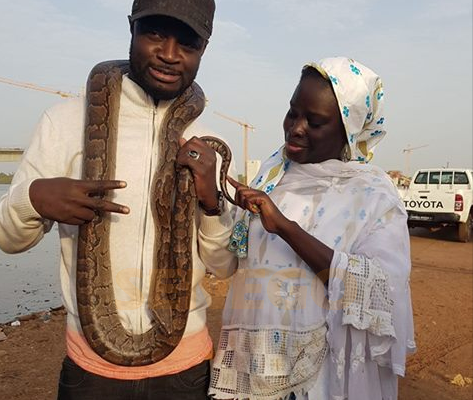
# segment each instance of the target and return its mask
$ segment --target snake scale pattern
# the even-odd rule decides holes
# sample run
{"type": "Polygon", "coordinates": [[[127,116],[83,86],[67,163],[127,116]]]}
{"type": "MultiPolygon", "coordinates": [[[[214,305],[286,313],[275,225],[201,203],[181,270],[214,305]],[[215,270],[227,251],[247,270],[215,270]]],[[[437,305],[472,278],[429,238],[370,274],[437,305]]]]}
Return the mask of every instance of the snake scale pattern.
{"type": "MultiPolygon", "coordinates": [[[[114,294],[109,242],[110,214],[98,212],[93,220],[80,227],[77,254],[76,291],[80,322],[84,334],[91,348],[104,359],[116,365],[131,366],[148,365],[160,361],[172,352],[180,341],[185,329],[190,305],[192,272],[192,241],[194,217],[197,202],[192,174],[188,168],[176,168],[175,160],[179,147],[179,139],[187,126],[199,116],[205,107],[205,97],[199,86],[195,82],[171,104],[165,116],[159,140],[159,160],[153,183],[152,206],[156,231],[154,264],[148,305],[154,320],[150,330],[141,334],[134,334],[123,328],[118,315],[114,294]]],[[[85,126],[85,140],[83,178],[90,180],[115,180],[116,143],[122,76],[129,71],[128,61],[117,60],[100,63],[90,73],[87,85],[87,108],[85,126]]],[[[222,156],[222,167],[220,173],[220,186],[225,197],[233,203],[226,189],[226,175],[231,159],[231,153],[225,143],[213,137],[203,137],[207,144],[222,156]]],[[[107,199],[106,193],[100,197],[107,199]]]]}

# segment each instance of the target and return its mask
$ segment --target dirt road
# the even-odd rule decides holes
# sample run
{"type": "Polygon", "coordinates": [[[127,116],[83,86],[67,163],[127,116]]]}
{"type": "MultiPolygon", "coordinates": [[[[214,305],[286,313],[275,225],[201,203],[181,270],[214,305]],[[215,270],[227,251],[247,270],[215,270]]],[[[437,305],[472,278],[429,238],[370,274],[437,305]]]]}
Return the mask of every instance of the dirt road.
{"type": "MultiPolygon", "coordinates": [[[[400,400],[471,400],[473,396],[473,386],[460,387],[451,384],[450,380],[460,373],[464,377],[473,377],[473,244],[457,243],[453,231],[446,230],[434,234],[415,229],[411,237],[411,249],[413,265],[411,280],[418,352],[408,359],[408,376],[400,381],[400,400]]],[[[41,317],[23,322],[20,327],[3,326],[7,339],[0,342],[0,399],[10,400],[48,400],[55,399],[58,374],[61,361],[64,355],[64,313],[60,311],[52,314],[52,318],[45,323],[41,317]]],[[[213,337],[217,338],[220,325],[220,316],[228,283],[207,280],[206,285],[213,297],[214,302],[209,312],[209,325],[213,337]]]]}

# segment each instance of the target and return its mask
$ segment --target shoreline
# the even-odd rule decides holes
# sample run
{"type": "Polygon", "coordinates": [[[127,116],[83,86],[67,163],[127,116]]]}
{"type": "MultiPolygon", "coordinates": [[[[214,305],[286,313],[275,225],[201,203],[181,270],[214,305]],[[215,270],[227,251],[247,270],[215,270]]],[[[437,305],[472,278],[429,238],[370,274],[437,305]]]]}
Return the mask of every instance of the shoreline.
{"type": "MultiPolygon", "coordinates": [[[[454,382],[457,377],[473,377],[472,361],[473,357],[471,308],[472,292],[473,266],[470,261],[472,256],[472,246],[452,242],[413,237],[412,244],[413,260],[411,280],[418,352],[408,357],[406,378],[399,380],[399,400],[472,400],[473,386],[466,381],[465,387],[454,382]],[[446,267],[453,253],[457,256],[453,261],[453,267],[446,267]],[[455,288],[454,292],[450,290],[438,291],[438,287],[455,288]],[[465,272],[457,273],[458,269],[465,272]]],[[[12,400],[50,400],[57,396],[57,384],[63,359],[66,353],[66,312],[63,306],[48,311],[36,312],[22,317],[18,327],[0,323],[0,398],[12,400]]],[[[220,331],[222,311],[229,283],[207,276],[204,280],[204,286],[212,298],[212,304],[207,311],[207,325],[215,347],[217,346],[220,331]]]]}
{"type": "Polygon", "coordinates": [[[64,305],[56,307],[52,307],[48,309],[43,310],[21,315],[14,318],[5,322],[0,322],[0,333],[4,327],[9,327],[14,326],[15,322],[23,322],[30,321],[38,319],[42,319],[44,321],[48,320],[48,315],[65,314],[65,309],[64,305]]]}

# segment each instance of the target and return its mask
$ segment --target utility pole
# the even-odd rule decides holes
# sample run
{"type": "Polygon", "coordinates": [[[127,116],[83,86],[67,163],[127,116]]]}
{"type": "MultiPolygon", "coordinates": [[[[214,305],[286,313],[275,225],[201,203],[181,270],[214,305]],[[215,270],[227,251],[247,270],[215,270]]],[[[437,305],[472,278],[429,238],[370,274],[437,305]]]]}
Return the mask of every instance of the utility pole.
{"type": "Polygon", "coordinates": [[[9,79],[3,78],[0,77],[0,83],[3,83],[23,88],[46,92],[51,94],[55,94],[65,98],[70,97],[80,97],[79,94],[72,93],[44,87],[29,83],[23,82],[14,81],[9,79]]]}
{"type": "Polygon", "coordinates": [[[244,144],[243,142],[244,158],[244,185],[248,185],[248,130],[254,131],[255,127],[247,123],[225,115],[218,112],[214,110],[214,114],[215,114],[221,117],[230,121],[238,124],[243,127],[243,132],[244,138],[243,137],[244,144]]]}
{"type": "Polygon", "coordinates": [[[406,156],[405,159],[405,173],[407,177],[410,177],[410,157],[413,150],[415,150],[429,146],[428,144],[414,147],[412,147],[408,144],[407,148],[403,149],[403,154],[404,152],[406,156]]]}

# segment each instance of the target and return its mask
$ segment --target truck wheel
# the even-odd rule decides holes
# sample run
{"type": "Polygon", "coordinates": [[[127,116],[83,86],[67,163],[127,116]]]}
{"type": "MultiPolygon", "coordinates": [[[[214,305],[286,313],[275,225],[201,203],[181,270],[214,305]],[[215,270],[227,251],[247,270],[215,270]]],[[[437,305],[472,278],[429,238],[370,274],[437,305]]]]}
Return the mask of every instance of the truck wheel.
{"type": "Polygon", "coordinates": [[[468,242],[470,241],[472,236],[473,222],[472,212],[470,210],[470,213],[467,220],[463,223],[460,222],[458,226],[458,237],[460,242],[468,242]]]}

